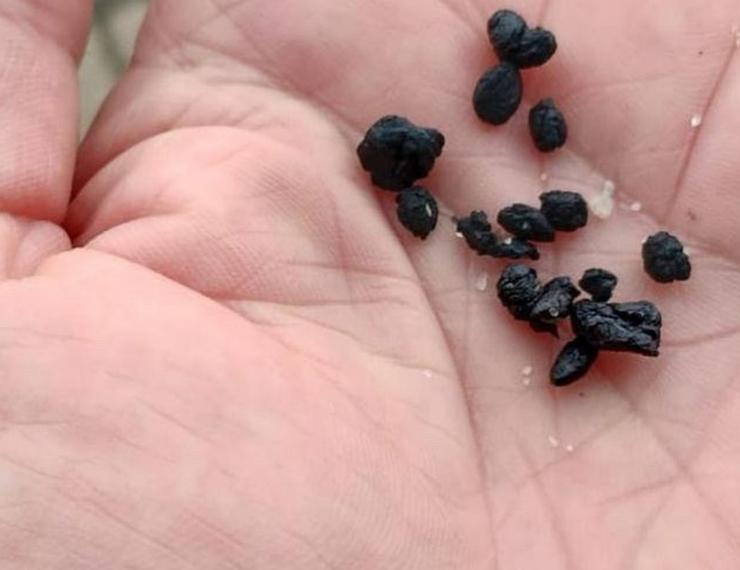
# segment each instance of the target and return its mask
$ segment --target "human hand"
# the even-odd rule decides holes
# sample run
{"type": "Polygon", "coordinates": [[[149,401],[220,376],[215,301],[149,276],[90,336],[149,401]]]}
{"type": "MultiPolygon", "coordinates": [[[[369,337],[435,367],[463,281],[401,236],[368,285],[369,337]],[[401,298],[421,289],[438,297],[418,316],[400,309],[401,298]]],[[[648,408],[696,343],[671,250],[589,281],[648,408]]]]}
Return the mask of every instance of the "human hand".
{"type": "Polygon", "coordinates": [[[131,68],[109,100],[80,151],[72,188],[76,99],[73,62],[82,46],[89,1],[7,0],[1,16],[4,106],[2,193],[5,282],[0,290],[0,481],[0,560],[4,569],[112,569],[537,568],[735,569],[740,558],[740,445],[740,391],[736,380],[740,274],[737,254],[740,168],[740,63],[729,28],[740,19],[737,1],[621,2],[512,2],[508,5],[556,32],[561,49],[546,67],[526,72],[526,103],[506,127],[491,128],[476,120],[469,98],[479,74],[496,62],[485,36],[485,19],[502,4],[490,1],[154,0],[131,68]],[[472,255],[446,222],[423,244],[397,228],[392,195],[374,190],[358,167],[354,150],[368,124],[391,112],[443,130],[449,142],[428,184],[446,207],[459,213],[535,200],[545,187],[596,194],[607,179],[615,181],[619,200],[642,203],[642,213],[622,211],[542,250],[541,275],[575,275],[596,264],[620,275],[617,299],[653,299],[664,313],[664,348],[659,360],[605,354],[586,381],[558,392],[547,386],[547,370],[559,345],[511,321],[494,296],[493,284],[504,264],[472,255]],[[643,274],[639,257],[641,239],[659,227],[677,232],[693,250],[694,278],[686,284],[658,287],[643,274]],[[567,149],[546,157],[534,151],[526,129],[526,109],[541,96],[554,96],[570,122],[567,149]],[[521,369],[533,365],[532,385],[523,386],[521,369]],[[689,125],[695,113],[704,119],[699,130],[689,125]],[[478,291],[484,271],[492,284],[478,291]]]}

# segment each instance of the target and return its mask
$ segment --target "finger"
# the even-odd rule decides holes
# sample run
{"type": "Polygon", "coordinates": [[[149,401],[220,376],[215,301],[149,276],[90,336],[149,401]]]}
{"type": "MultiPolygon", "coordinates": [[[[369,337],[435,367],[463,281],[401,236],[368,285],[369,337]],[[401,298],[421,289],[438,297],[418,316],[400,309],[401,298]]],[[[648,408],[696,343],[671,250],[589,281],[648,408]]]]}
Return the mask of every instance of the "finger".
{"type": "Polygon", "coordinates": [[[75,159],[78,134],[78,93],[76,65],[83,51],[93,0],[4,0],[0,8],[0,100],[4,101],[0,108],[0,211],[37,220],[62,221],[68,202],[75,159]]]}

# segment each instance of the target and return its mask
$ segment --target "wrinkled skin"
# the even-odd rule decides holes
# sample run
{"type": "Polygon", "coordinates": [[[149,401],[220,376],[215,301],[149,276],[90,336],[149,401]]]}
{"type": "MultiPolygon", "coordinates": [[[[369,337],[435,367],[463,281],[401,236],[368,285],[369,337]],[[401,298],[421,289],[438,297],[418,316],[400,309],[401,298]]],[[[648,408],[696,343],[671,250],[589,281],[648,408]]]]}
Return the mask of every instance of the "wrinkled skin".
{"type": "Polygon", "coordinates": [[[81,53],[90,6],[83,0],[5,0],[0,11],[2,115],[0,189],[3,282],[0,291],[0,565],[4,569],[493,569],[735,569],[740,567],[740,384],[736,349],[740,327],[740,188],[740,58],[729,29],[740,17],[737,0],[663,2],[566,0],[506,4],[557,33],[560,49],[548,66],[526,72],[526,104],[506,126],[494,129],[477,121],[469,97],[478,75],[495,61],[485,35],[486,19],[501,3],[481,0],[154,0],[131,69],[111,97],[76,157],[76,93],[74,59],[81,53]],[[537,266],[543,279],[601,265],[621,276],[615,302],[646,297],[660,304],[665,320],[663,356],[657,360],[606,354],[585,381],[557,392],[547,387],[548,367],[561,345],[511,320],[494,296],[475,287],[483,269],[496,278],[504,263],[472,254],[444,220],[425,244],[398,230],[391,196],[374,191],[357,165],[353,150],[366,126],[391,111],[442,129],[449,142],[429,185],[448,209],[462,213],[535,200],[545,188],[567,188],[593,196],[607,178],[615,181],[620,200],[643,202],[642,213],[621,210],[548,248],[537,266]],[[641,272],[640,240],[660,227],[675,232],[692,248],[693,281],[672,287],[654,284],[641,272]],[[553,96],[571,122],[568,148],[544,157],[534,151],[525,125],[528,106],[545,96],[553,96]],[[521,369],[530,363],[535,370],[531,386],[522,385],[521,369]],[[690,116],[703,115],[701,129],[690,128],[690,116]]]}

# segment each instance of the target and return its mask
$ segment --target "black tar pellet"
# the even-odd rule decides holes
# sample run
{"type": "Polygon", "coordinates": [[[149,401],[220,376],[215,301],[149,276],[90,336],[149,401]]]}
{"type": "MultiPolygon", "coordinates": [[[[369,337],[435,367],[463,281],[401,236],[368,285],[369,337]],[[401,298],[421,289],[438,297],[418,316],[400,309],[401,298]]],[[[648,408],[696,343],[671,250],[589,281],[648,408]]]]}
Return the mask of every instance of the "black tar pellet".
{"type": "Polygon", "coordinates": [[[396,196],[397,208],[397,215],[399,220],[404,227],[410,231],[413,235],[422,239],[426,239],[435,228],[437,224],[438,216],[438,206],[436,201],[429,191],[422,187],[417,186],[404,190],[396,196]]]}
{"type": "Polygon", "coordinates": [[[606,302],[610,300],[618,283],[618,277],[612,273],[606,270],[598,268],[593,268],[585,271],[579,282],[580,288],[590,295],[593,301],[602,302],[606,302]]]}
{"type": "Polygon", "coordinates": [[[518,14],[510,10],[499,10],[488,21],[488,35],[494,50],[501,60],[510,62],[522,69],[542,65],[553,56],[557,49],[557,43],[554,35],[550,32],[538,27],[530,30],[523,18],[518,14]]]}
{"type": "Polygon", "coordinates": [[[498,241],[497,237],[492,231],[492,227],[485,212],[481,211],[473,211],[469,216],[459,219],[457,223],[457,231],[462,234],[470,248],[477,252],[480,255],[490,255],[498,241]]]}
{"type": "Polygon", "coordinates": [[[497,220],[502,227],[515,236],[524,240],[528,240],[540,242],[552,242],[555,238],[555,232],[551,224],[541,211],[533,207],[523,204],[515,204],[501,210],[498,215],[497,220]]]}
{"type": "Polygon", "coordinates": [[[556,190],[543,193],[540,197],[541,206],[540,210],[550,223],[557,231],[572,232],[585,226],[588,221],[588,206],[581,194],[574,192],[556,190]]]}
{"type": "Polygon", "coordinates": [[[509,237],[498,241],[488,254],[496,258],[515,259],[526,259],[537,260],[540,258],[540,254],[536,246],[529,242],[516,237],[509,237]]]}
{"type": "Polygon", "coordinates": [[[522,79],[518,68],[510,63],[504,62],[484,73],[477,83],[473,97],[473,104],[475,112],[482,121],[496,125],[504,124],[513,116],[521,104],[523,93],[522,79]]]}
{"type": "Polygon", "coordinates": [[[585,300],[574,303],[571,313],[571,322],[575,334],[598,349],[610,351],[630,352],[653,357],[658,356],[661,337],[662,317],[656,306],[646,301],[616,304],[608,304],[585,300]]]}
{"type": "Polygon", "coordinates": [[[676,281],[685,281],[690,278],[692,269],[690,261],[684,250],[682,243],[674,236],[666,232],[660,232],[647,239],[642,248],[643,263],[645,271],[656,281],[660,283],[670,283],[676,281]]]}
{"type": "Polygon", "coordinates": [[[544,99],[531,109],[529,117],[529,127],[532,138],[537,149],[543,152],[551,152],[561,147],[566,143],[568,134],[567,124],[563,115],[557,107],[552,99],[544,99]]]}
{"type": "Polygon", "coordinates": [[[569,277],[558,277],[545,284],[537,300],[532,308],[529,319],[533,322],[549,325],[555,324],[569,316],[574,300],[582,293],[573,284],[569,277]]]}
{"type": "Polygon", "coordinates": [[[581,338],[577,338],[565,345],[565,346],[559,354],[550,372],[550,378],[551,384],[557,387],[562,387],[570,385],[584,377],[588,372],[596,360],[598,355],[599,350],[581,338]]]}
{"type": "Polygon", "coordinates": [[[536,270],[521,264],[512,264],[504,270],[497,284],[498,296],[502,303],[517,320],[528,321],[533,307],[541,292],[541,287],[536,270]]]}
{"type": "Polygon", "coordinates": [[[363,169],[370,173],[373,183],[380,188],[393,191],[400,191],[413,186],[416,181],[426,177],[431,171],[445,144],[444,136],[436,129],[418,127],[407,119],[397,116],[386,116],[377,121],[367,132],[357,150],[363,169]]]}

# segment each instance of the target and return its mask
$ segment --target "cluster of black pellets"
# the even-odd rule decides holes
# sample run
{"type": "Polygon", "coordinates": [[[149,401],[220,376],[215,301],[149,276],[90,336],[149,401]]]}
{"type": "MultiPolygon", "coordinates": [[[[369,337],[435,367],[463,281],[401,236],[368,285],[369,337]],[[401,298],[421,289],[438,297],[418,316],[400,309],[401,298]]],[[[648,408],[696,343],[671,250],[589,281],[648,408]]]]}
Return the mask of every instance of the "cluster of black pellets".
{"type": "Polygon", "coordinates": [[[457,231],[466,241],[470,248],[480,255],[498,258],[539,260],[540,256],[539,250],[532,242],[554,242],[557,231],[570,232],[585,226],[588,220],[588,207],[582,196],[574,192],[556,190],[543,193],[540,197],[541,205],[539,209],[529,205],[517,203],[500,210],[497,216],[497,223],[512,236],[503,238],[494,232],[486,213],[482,211],[474,211],[468,216],[458,220],[457,231]]]}
{"type": "Polygon", "coordinates": [[[545,332],[558,336],[557,327],[560,322],[569,316],[574,300],[580,295],[580,291],[574,286],[570,278],[566,277],[558,277],[543,285],[539,280],[536,270],[523,264],[512,264],[504,270],[497,284],[498,296],[502,303],[516,320],[527,322],[537,332],[545,332]]]}
{"type": "MultiPolygon", "coordinates": [[[[523,99],[523,84],[521,70],[541,66],[551,59],[557,49],[557,41],[551,32],[539,27],[531,29],[520,15],[510,10],[499,10],[488,20],[488,36],[500,63],[485,72],[478,81],[473,94],[473,108],[482,121],[495,125],[503,125],[516,113],[523,99]]],[[[529,117],[529,130],[535,145],[541,152],[551,152],[563,146],[567,141],[568,131],[565,118],[552,99],[548,98],[539,102],[531,109],[529,117]]]]}
{"type": "Polygon", "coordinates": [[[372,182],[377,186],[385,190],[399,192],[396,199],[398,219],[413,235],[425,240],[435,228],[438,220],[438,205],[433,195],[425,188],[415,183],[428,176],[442,152],[445,142],[444,136],[436,129],[420,127],[403,117],[391,115],[382,118],[370,127],[357,149],[357,153],[363,169],[370,173],[372,182]]]}
{"type": "MultiPolygon", "coordinates": [[[[575,337],[563,347],[551,369],[550,379],[553,386],[567,386],[587,375],[601,351],[629,352],[652,357],[659,356],[662,317],[657,307],[648,301],[610,303],[619,278],[603,268],[587,269],[576,286],[568,276],[557,277],[543,284],[534,269],[522,264],[512,264],[504,270],[497,284],[498,298],[516,320],[527,322],[534,331],[559,336],[559,325],[568,320],[575,337]],[[583,290],[591,297],[586,300],[578,300],[583,290]]],[[[416,237],[426,239],[437,226],[439,211],[435,196],[417,182],[430,174],[445,145],[445,138],[438,130],[419,126],[400,116],[390,115],[382,118],[370,127],[357,150],[362,167],[370,173],[372,182],[381,189],[396,192],[397,215],[400,223],[416,237]]],[[[539,260],[541,254],[533,242],[554,242],[557,232],[573,232],[588,224],[588,207],[582,196],[574,192],[554,190],[540,195],[540,208],[517,203],[500,210],[495,221],[511,235],[503,237],[495,232],[485,211],[477,211],[457,220],[457,230],[471,249],[481,255],[495,258],[539,260]]],[[[503,124],[515,113],[522,101],[522,83],[521,70],[545,64],[554,54],[558,46],[552,33],[541,28],[529,28],[520,15],[508,10],[495,12],[488,23],[488,36],[501,63],[481,76],[474,95],[474,106],[479,117],[488,123],[503,124]]],[[[647,274],[660,284],[688,280],[691,274],[691,263],[680,241],[667,232],[660,232],[645,240],[642,250],[643,265],[647,274]]],[[[530,110],[529,127],[535,145],[541,152],[550,152],[564,145],[567,138],[567,126],[564,118],[551,99],[544,99],[530,110]]]]}
{"type": "Polygon", "coordinates": [[[658,357],[660,344],[662,320],[660,312],[652,303],[645,301],[626,303],[608,303],[616,283],[616,277],[608,271],[596,268],[587,270],[579,283],[588,285],[587,292],[591,292],[592,299],[575,301],[582,294],[569,277],[557,277],[545,284],[541,284],[534,269],[520,264],[514,264],[505,269],[497,284],[498,297],[515,319],[528,322],[535,331],[553,333],[556,337],[558,324],[569,318],[576,338],[566,344],[556,359],[549,375],[552,385],[560,387],[569,385],[585,376],[595,362],[600,351],[630,352],[646,356],[658,357]]]}
{"type": "Polygon", "coordinates": [[[494,258],[521,259],[527,258],[533,260],[538,260],[540,256],[538,249],[531,243],[516,236],[504,238],[499,237],[493,230],[486,213],[482,211],[474,211],[468,216],[457,220],[457,231],[466,241],[469,247],[481,256],[489,256],[494,258]]]}

